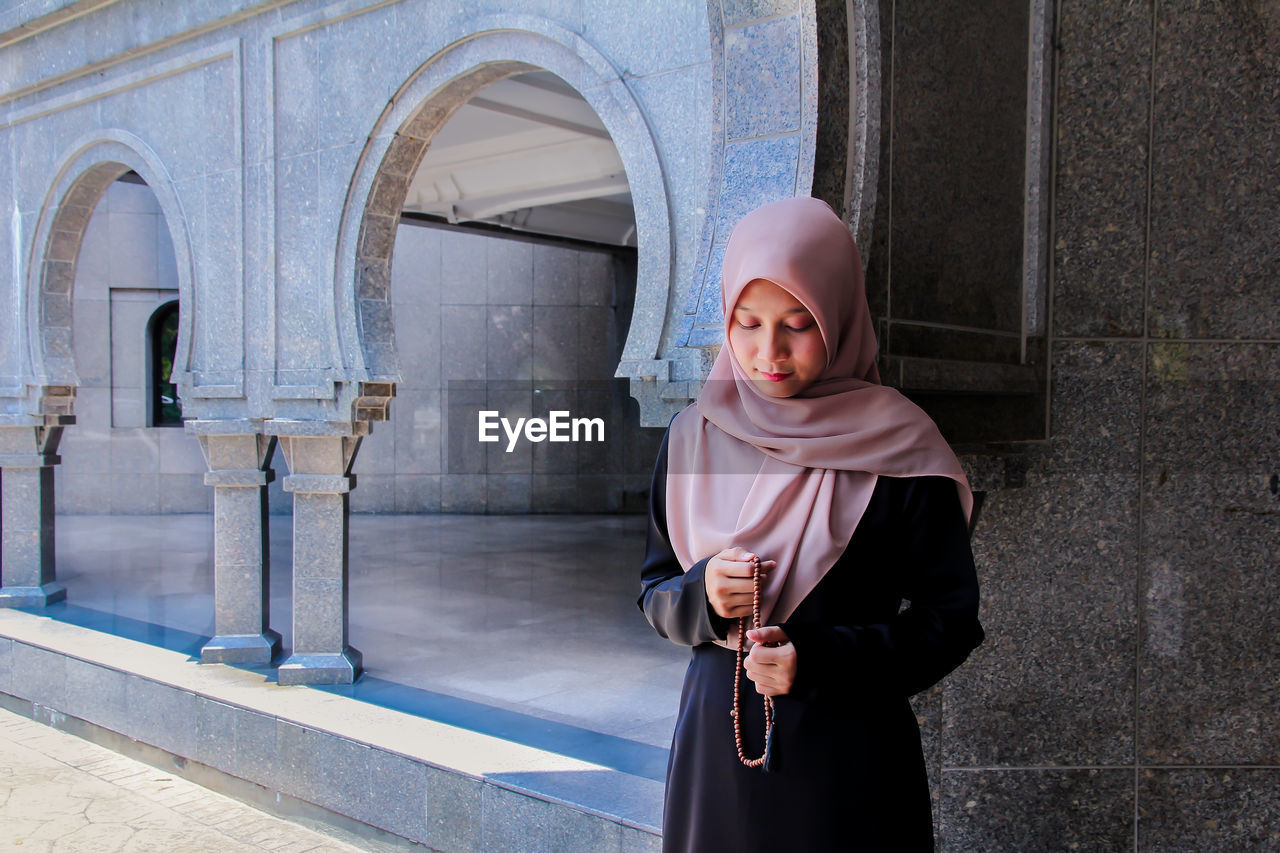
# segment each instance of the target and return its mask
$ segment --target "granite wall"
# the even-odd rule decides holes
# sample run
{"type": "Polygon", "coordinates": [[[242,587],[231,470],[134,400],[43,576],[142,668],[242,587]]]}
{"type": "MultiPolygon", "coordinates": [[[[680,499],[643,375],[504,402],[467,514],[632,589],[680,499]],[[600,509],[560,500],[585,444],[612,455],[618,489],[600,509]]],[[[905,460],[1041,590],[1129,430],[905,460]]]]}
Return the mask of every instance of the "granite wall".
{"type": "Polygon", "coordinates": [[[1280,690],[1280,640],[1276,640],[1276,545],[1280,540],[1280,335],[1280,242],[1275,228],[1280,209],[1280,18],[1275,4],[1109,0],[1063,0],[1058,4],[1057,121],[1050,351],[1052,374],[1050,442],[1027,447],[1026,486],[990,493],[974,543],[981,571],[986,642],[923,711],[940,771],[940,833],[945,850],[1275,850],[1280,844],[1280,740],[1273,727],[1280,690]]]}
{"type": "MultiPolygon", "coordinates": [[[[636,510],[642,506],[660,433],[643,429],[626,381],[613,378],[636,288],[634,251],[417,224],[399,226],[391,287],[403,377],[389,422],[365,439],[353,468],[359,480],[350,502],[356,512],[563,512],[636,510]],[[547,415],[550,408],[605,419],[604,442],[556,445],[521,442],[512,453],[505,452],[505,441],[483,447],[475,441],[476,413],[486,407],[510,418],[547,415]]],[[[78,422],[64,434],[55,493],[59,513],[129,513],[209,512],[213,491],[202,482],[205,466],[197,439],[181,429],[149,426],[147,408],[147,322],[158,307],[177,298],[173,254],[154,195],[144,183],[114,182],[93,213],[79,260],[74,295],[76,365],[84,385],[78,390],[78,422]]],[[[269,506],[274,513],[289,513],[294,501],[280,486],[285,467],[279,458],[269,506]]]]}

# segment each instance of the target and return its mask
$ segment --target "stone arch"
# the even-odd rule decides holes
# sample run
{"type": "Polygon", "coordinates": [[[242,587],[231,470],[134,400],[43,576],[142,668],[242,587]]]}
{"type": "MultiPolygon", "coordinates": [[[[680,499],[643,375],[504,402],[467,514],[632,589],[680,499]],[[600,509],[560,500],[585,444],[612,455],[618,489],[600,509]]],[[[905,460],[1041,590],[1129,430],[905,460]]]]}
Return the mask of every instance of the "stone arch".
{"type": "MultiPolygon", "coordinates": [[[[447,46],[428,59],[393,97],[376,124],[359,161],[347,196],[339,238],[335,287],[339,340],[348,374],[363,383],[353,414],[356,420],[385,420],[387,403],[399,378],[390,305],[390,271],[397,219],[411,181],[433,137],[457,109],[482,88],[505,77],[538,69],[552,72],[574,87],[597,113],[620,153],[634,197],[639,251],[634,315],[665,317],[673,250],[667,194],[656,146],[640,108],[615,67],[582,37],[544,19],[523,15],[493,15],[473,21],[470,30],[457,32],[447,46]]],[[[631,323],[623,359],[654,359],[658,352],[661,324],[631,323]]]]}
{"type": "Polygon", "coordinates": [[[69,414],[78,380],[75,368],[72,332],[72,294],[77,262],[86,229],[101,196],[114,181],[131,170],[140,175],[154,193],[168,227],[177,263],[179,298],[179,329],[173,376],[187,390],[190,386],[190,354],[193,314],[193,254],[179,197],[163,162],[143,140],[122,130],[98,131],[72,144],[44,201],[32,244],[27,277],[27,326],[33,383],[39,390],[39,413],[69,414]]]}

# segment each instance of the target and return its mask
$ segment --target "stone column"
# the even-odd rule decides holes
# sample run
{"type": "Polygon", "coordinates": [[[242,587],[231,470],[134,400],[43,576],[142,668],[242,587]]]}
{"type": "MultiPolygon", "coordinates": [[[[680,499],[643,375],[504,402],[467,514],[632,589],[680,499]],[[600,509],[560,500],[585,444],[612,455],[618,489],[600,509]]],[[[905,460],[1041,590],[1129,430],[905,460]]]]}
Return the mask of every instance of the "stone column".
{"type": "Polygon", "coordinates": [[[355,477],[349,473],[361,440],[361,435],[281,435],[279,440],[291,473],[283,481],[284,490],[293,494],[293,653],[278,669],[279,684],[352,684],[362,672],[362,655],[348,644],[348,571],[349,491],[355,487],[355,477]]]}
{"type": "Polygon", "coordinates": [[[215,636],[201,648],[202,663],[270,663],[280,650],[280,635],[269,628],[269,538],[267,485],[274,475],[269,466],[276,438],[242,430],[252,424],[244,421],[190,421],[186,427],[198,437],[208,468],[204,484],[214,487],[214,572],[215,636]]]}
{"type": "Polygon", "coordinates": [[[40,607],[65,599],[66,588],[55,581],[55,542],[54,466],[61,460],[56,454],[64,423],[73,422],[71,416],[48,416],[45,425],[0,425],[0,607],[40,607]]]}

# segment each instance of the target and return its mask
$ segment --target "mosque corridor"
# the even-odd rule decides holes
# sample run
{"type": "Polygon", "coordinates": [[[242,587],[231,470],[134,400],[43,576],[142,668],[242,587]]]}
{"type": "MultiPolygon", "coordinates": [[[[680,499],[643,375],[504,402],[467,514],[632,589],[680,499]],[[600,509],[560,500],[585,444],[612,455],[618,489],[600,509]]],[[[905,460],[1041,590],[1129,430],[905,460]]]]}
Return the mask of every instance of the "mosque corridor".
{"type": "MultiPolygon", "coordinates": [[[[554,751],[582,752],[642,775],[661,777],[688,652],[656,636],[635,605],[646,518],[636,515],[351,515],[350,637],[364,656],[365,674],[355,686],[322,688],[554,751]]],[[[46,615],[199,656],[199,648],[213,632],[212,518],[207,514],[141,516],[59,516],[57,527],[58,575],[68,589],[67,602],[46,608],[46,615]]],[[[271,624],[283,637],[283,661],[292,646],[290,516],[271,516],[271,624]]]]}

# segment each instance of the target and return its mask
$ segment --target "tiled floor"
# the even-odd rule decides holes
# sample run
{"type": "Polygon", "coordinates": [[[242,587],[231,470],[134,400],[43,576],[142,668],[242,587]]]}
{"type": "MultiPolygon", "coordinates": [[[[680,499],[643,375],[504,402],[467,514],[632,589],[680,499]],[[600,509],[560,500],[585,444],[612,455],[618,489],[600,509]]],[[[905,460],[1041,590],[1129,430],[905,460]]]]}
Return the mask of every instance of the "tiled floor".
{"type": "MultiPolygon", "coordinates": [[[[689,652],[656,636],[635,606],[646,519],[640,516],[559,516],[355,515],[351,517],[350,640],[363,653],[367,676],[361,686],[368,695],[392,695],[392,684],[419,698],[418,707],[441,708],[456,716],[502,708],[508,720],[551,720],[553,733],[580,729],[666,750],[689,652]]],[[[134,632],[193,651],[213,632],[211,517],[206,515],[169,516],[61,516],[57,518],[57,579],[68,587],[68,607],[131,619],[134,632]]],[[[271,517],[271,622],[290,646],[290,517],[271,517]]],[[[661,764],[662,756],[641,748],[646,764],[661,764]]]]}

